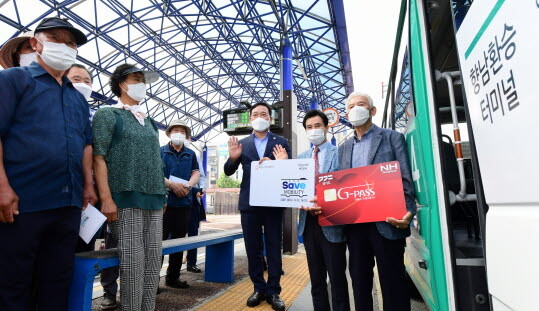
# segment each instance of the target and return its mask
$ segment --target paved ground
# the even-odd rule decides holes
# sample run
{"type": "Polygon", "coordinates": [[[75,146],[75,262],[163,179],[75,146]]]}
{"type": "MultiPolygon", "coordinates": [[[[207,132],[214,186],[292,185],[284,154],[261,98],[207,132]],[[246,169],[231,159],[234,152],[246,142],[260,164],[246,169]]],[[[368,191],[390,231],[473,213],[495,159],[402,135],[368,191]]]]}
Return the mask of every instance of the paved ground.
{"type": "MultiPolygon", "coordinates": [[[[158,295],[156,311],[164,310],[168,311],[183,310],[188,310],[210,297],[241,281],[248,275],[247,270],[247,261],[244,248],[243,239],[235,241],[235,283],[228,284],[204,282],[204,272],[197,274],[185,271],[185,264],[182,271],[181,279],[186,281],[192,286],[187,289],[175,289],[169,288],[164,285],[164,277],[168,263],[168,256],[165,256],[163,267],[161,271],[161,279],[160,286],[162,294],[158,295]]],[[[226,215],[220,216],[208,215],[208,221],[201,223],[200,234],[206,234],[219,231],[237,229],[241,228],[239,215],[226,215]]],[[[93,300],[92,310],[100,310],[103,293],[98,277],[94,283],[93,300]]],[[[200,268],[204,271],[205,248],[198,249],[197,262],[200,268]]],[[[100,241],[95,244],[99,245],[100,241]]]]}
{"type": "MultiPolygon", "coordinates": [[[[222,293],[210,298],[202,304],[194,309],[198,311],[213,311],[217,310],[238,311],[272,311],[271,305],[263,302],[258,306],[254,308],[247,307],[246,302],[253,291],[253,285],[248,277],[241,282],[228,288],[222,293]]],[[[304,250],[301,247],[295,255],[286,255],[282,257],[283,269],[286,273],[281,277],[280,282],[283,289],[280,296],[287,306],[291,305],[302,290],[310,282],[308,269],[304,250]]],[[[267,279],[267,272],[265,276],[267,279]]]]}
{"type": "MultiPolygon", "coordinates": [[[[303,290],[295,300],[293,304],[288,308],[288,311],[312,311],[313,307],[311,297],[311,284],[309,283],[303,290]]],[[[377,278],[373,284],[373,291],[374,311],[383,311],[382,302],[382,298],[380,294],[380,287],[377,278]]],[[[411,311],[428,311],[429,309],[422,299],[411,299],[411,311]]],[[[348,275],[349,288],[351,307],[351,311],[356,311],[353,303],[354,300],[352,294],[351,282],[348,275]]],[[[331,298],[331,288],[328,289],[328,294],[331,298]]],[[[377,277],[377,273],[375,277],[377,277]]]]}
{"type": "MultiPolygon", "coordinates": [[[[203,281],[204,273],[196,274],[184,271],[182,271],[182,280],[186,280],[191,286],[187,289],[174,289],[164,286],[162,277],[160,287],[162,293],[158,295],[156,311],[169,311],[194,310],[206,302],[218,297],[240,283],[247,278],[247,263],[243,241],[238,239],[235,243],[235,282],[231,284],[211,283],[203,281]]],[[[205,234],[225,230],[236,229],[241,228],[239,215],[226,215],[222,216],[208,215],[208,222],[201,223],[201,234],[205,234]]],[[[289,306],[288,310],[293,311],[313,311],[310,293],[310,282],[299,294],[289,306]]],[[[101,302],[102,290],[98,279],[96,279],[93,296],[94,296],[93,306],[92,310],[100,310],[99,306],[101,302]]],[[[381,306],[381,297],[379,294],[379,285],[376,279],[373,288],[373,295],[375,303],[375,310],[382,310],[381,306]]],[[[429,310],[423,301],[412,300],[412,310],[417,311],[429,310]]],[[[198,263],[200,268],[204,269],[205,248],[198,250],[198,263]]],[[[161,272],[161,276],[164,276],[169,261],[166,255],[164,266],[161,272]]],[[[228,311],[227,305],[223,305],[220,311],[228,311]]],[[[283,287],[283,291],[287,290],[283,287]]]]}

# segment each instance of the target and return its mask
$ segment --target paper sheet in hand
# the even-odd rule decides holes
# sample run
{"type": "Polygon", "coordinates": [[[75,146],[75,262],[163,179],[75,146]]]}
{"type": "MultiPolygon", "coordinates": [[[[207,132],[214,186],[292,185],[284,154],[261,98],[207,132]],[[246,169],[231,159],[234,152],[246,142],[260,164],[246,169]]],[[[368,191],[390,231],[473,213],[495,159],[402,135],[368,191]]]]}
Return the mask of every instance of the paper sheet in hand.
{"type": "Polygon", "coordinates": [[[383,221],[388,217],[393,217],[399,219],[406,213],[406,207],[399,161],[394,161],[317,175],[317,193],[318,203],[322,208],[322,213],[319,217],[319,224],[323,226],[383,221]]]}
{"type": "Polygon", "coordinates": [[[310,205],[309,201],[314,197],[314,159],[293,159],[291,160],[278,160],[266,161],[259,165],[257,161],[253,161],[251,165],[250,199],[248,203],[252,206],[287,207],[299,208],[302,205],[310,205]]]}
{"type": "Polygon", "coordinates": [[[172,175],[170,175],[169,180],[175,183],[186,184],[188,181],[172,175]]]}
{"type": "Polygon", "coordinates": [[[96,233],[99,228],[103,225],[107,218],[98,210],[90,204],[88,204],[88,207],[82,211],[80,228],[79,231],[79,236],[88,244],[96,233]]]}

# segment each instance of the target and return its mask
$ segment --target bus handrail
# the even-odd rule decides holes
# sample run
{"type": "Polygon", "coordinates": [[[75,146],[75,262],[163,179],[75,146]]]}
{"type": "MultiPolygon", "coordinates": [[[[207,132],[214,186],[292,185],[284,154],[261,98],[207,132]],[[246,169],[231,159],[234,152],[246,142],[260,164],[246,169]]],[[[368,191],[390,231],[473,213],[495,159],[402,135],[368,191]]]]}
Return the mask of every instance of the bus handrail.
{"type": "Polygon", "coordinates": [[[453,78],[457,78],[461,76],[459,71],[441,72],[436,71],[436,76],[437,80],[445,79],[447,83],[450,102],[451,114],[453,126],[453,132],[454,136],[453,143],[457,160],[459,177],[460,183],[460,189],[458,194],[456,194],[456,201],[466,201],[467,198],[472,200],[472,197],[467,197],[466,181],[464,167],[464,159],[462,149],[462,144],[459,125],[458,119],[456,102],[454,93],[453,82],[453,78]]]}

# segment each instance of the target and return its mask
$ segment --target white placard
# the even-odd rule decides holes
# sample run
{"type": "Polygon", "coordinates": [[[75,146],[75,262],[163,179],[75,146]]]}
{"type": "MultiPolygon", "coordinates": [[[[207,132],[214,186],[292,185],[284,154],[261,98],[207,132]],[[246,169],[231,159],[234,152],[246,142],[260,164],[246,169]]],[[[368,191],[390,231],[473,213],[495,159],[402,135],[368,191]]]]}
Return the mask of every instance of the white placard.
{"type": "Polygon", "coordinates": [[[278,160],[266,161],[259,165],[257,161],[253,161],[251,165],[251,179],[250,196],[249,205],[254,206],[285,207],[299,208],[302,205],[310,205],[309,201],[314,195],[315,182],[314,181],[314,159],[293,159],[289,160],[278,160]]]}
{"type": "Polygon", "coordinates": [[[79,236],[88,244],[99,229],[107,219],[100,211],[90,204],[88,204],[87,208],[82,211],[80,228],[79,231],[79,236]]]}
{"type": "Polygon", "coordinates": [[[186,184],[188,181],[178,177],[172,175],[171,174],[169,178],[168,178],[171,182],[183,184],[186,184]]]}

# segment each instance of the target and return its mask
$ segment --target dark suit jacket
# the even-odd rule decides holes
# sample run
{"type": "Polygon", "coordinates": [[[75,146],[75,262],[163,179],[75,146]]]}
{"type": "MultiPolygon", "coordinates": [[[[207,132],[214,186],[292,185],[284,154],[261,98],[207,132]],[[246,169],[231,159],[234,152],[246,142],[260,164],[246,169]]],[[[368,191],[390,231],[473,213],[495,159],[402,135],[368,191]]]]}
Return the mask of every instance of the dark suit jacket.
{"type": "MultiPolygon", "coordinates": [[[[415,193],[409,161],[406,142],[403,134],[397,132],[389,129],[380,128],[375,125],[373,133],[371,147],[368,156],[368,161],[369,165],[394,161],[398,161],[400,165],[406,205],[406,209],[413,214],[416,215],[416,208],[415,193]]],[[[342,144],[339,148],[339,170],[349,169],[352,168],[352,158],[353,154],[354,137],[351,137],[342,144]]],[[[385,222],[377,222],[376,225],[381,235],[390,240],[394,240],[408,237],[410,234],[410,229],[399,229],[385,222]]]]}
{"type": "MultiPolygon", "coordinates": [[[[233,163],[229,157],[224,166],[224,171],[227,176],[234,174],[241,163],[242,166],[243,173],[239,199],[239,209],[242,211],[253,211],[261,207],[252,207],[249,205],[250,193],[250,181],[251,161],[260,161],[254,142],[253,134],[239,141],[242,145],[243,148],[241,157],[233,163]]],[[[273,160],[275,159],[273,155],[273,149],[276,145],[280,145],[285,148],[288,154],[288,158],[291,159],[291,150],[286,139],[282,137],[269,132],[268,140],[263,157],[267,157],[273,160]]]]}

